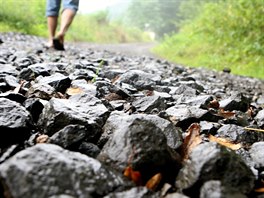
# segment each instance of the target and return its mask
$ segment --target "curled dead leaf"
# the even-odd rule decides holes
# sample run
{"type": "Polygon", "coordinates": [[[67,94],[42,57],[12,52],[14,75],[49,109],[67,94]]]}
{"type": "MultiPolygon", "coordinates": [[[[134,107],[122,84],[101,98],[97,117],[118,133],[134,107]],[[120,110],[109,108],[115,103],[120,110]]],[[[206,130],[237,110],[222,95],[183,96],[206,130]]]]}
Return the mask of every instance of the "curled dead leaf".
{"type": "Polygon", "coordinates": [[[66,90],[66,94],[68,94],[70,96],[84,93],[84,92],[81,88],[77,87],[71,87],[66,90]]]}
{"type": "Polygon", "coordinates": [[[235,116],[235,112],[225,111],[223,111],[225,110],[221,108],[218,113],[219,116],[226,118],[226,119],[231,118],[234,116],[235,116]]]}
{"type": "Polygon", "coordinates": [[[255,188],[255,192],[260,193],[264,193],[264,187],[256,189],[255,188]]]}
{"type": "Polygon", "coordinates": [[[36,143],[46,143],[48,141],[49,137],[48,135],[41,135],[36,138],[36,143]]]}
{"type": "Polygon", "coordinates": [[[162,178],[162,174],[160,173],[158,173],[156,174],[148,180],[145,186],[149,189],[155,191],[160,183],[162,178]]]}
{"type": "Polygon", "coordinates": [[[208,106],[210,108],[218,109],[220,106],[219,102],[215,99],[211,101],[210,102],[208,106]]]}
{"type": "Polygon", "coordinates": [[[125,168],[123,175],[134,182],[136,185],[141,185],[142,183],[141,179],[141,175],[139,171],[134,171],[131,166],[129,166],[125,168]]]}
{"type": "Polygon", "coordinates": [[[189,155],[193,148],[200,144],[202,141],[201,137],[200,136],[200,125],[197,123],[193,123],[187,130],[187,134],[185,138],[181,147],[181,155],[183,159],[187,159],[189,156],[189,155]]]}
{"type": "Polygon", "coordinates": [[[217,142],[219,144],[229,148],[233,150],[237,150],[241,148],[243,146],[239,143],[236,144],[231,142],[231,141],[224,138],[219,138],[214,136],[210,134],[209,136],[209,140],[212,142],[217,142]]]}
{"type": "Polygon", "coordinates": [[[24,85],[26,81],[22,80],[18,86],[12,91],[15,93],[19,93],[24,85]]]}

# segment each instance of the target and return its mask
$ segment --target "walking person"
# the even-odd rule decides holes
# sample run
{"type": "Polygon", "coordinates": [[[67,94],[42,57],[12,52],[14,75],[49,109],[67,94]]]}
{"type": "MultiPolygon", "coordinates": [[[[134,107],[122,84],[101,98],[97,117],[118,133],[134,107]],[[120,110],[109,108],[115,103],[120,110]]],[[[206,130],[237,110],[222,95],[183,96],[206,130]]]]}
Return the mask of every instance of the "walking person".
{"type": "Polygon", "coordinates": [[[66,33],[70,26],[78,10],[79,4],[79,0],[47,0],[46,3],[46,12],[48,31],[48,42],[47,47],[52,47],[57,50],[64,50],[64,40],[66,33]],[[60,28],[57,34],[56,35],[56,31],[58,24],[58,19],[61,5],[61,1],[62,1],[63,9],[61,15],[61,19],[60,28]]]}

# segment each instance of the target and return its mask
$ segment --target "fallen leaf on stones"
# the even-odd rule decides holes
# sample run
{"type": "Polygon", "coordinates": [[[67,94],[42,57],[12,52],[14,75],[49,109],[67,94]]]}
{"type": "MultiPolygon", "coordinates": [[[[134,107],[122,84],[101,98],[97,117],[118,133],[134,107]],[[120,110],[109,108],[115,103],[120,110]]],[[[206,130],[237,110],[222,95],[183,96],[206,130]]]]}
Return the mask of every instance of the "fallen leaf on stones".
{"type": "Polygon", "coordinates": [[[22,80],[18,86],[12,91],[15,93],[19,93],[21,90],[23,86],[26,81],[22,80]]]}
{"type": "Polygon", "coordinates": [[[260,132],[264,132],[264,129],[260,129],[252,128],[244,127],[245,130],[253,131],[260,132]]]}
{"type": "Polygon", "coordinates": [[[187,159],[189,156],[189,155],[193,148],[200,144],[202,141],[201,137],[200,136],[200,125],[197,123],[193,123],[187,130],[187,134],[182,145],[180,151],[181,149],[181,155],[183,159],[187,159]]]}
{"type": "Polygon", "coordinates": [[[131,180],[137,185],[142,185],[141,176],[140,172],[138,171],[134,171],[131,166],[127,166],[129,167],[126,167],[123,174],[125,175],[123,176],[125,176],[131,180]]]}
{"type": "Polygon", "coordinates": [[[162,177],[161,173],[158,173],[156,174],[148,180],[145,186],[149,189],[155,191],[160,183],[162,178],[162,177]]]}
{"type": "Polygon", "coordinates": [[[211,101],[210,102],[208,106],[210,108],[218,109],[220,105],[218,101],[215,99],[211,101]]]}
{"type": "Polygon", "coordinates": [[[46,143],[48,141],[49,137],[48,135],[41,135],[36,138],[36,143],[46,143]]]}
{"type": "Polygon", "coordinates": [[[252,118],[254,114],[254,111],[252,107],[249,107],[246,113],[247,113],[248,116],[252,118]]]}
{"type": "Polygon", "coordinates": [[[123,173],[123,175],[130,179],[131,180],[137,185],[142,185],[141,174],[139,171],[134,171],[132,167],[131,168],[131,163],[135,154],[135,149],[133,146],[132,152],[128,160],[128,165],[125,169],[123,173]]]}
{"type": "Polygon", "coordinates": [[[70,95],[70,96],[84,93],[84,92],[81,88],[77,87],[73,88],[74,87],[71,87],[66,90],[66,94],[70,95]]]}
{"type": "Polygon", "coordinates": [[[154,91],[152,90],[147,90],[144,92],[145,96],[153,96],[154,95],[154,91]]]}
{"type": "Polygon", "coordinates": [[[115,83],[120,77],[121,76],[118,76],[114,77],[112,80],[111,78],[111,83],[114,84],[115,84],[115,83]]]}
{"type": "Polygon", "coordinates": [[[262,193],[264,193],[264,187],[256,189],[255,188],[255,192],[262,193]]]}
{"type": "Polygon", "coordinates": [[[115,93],[110,93],[108,94],[103,98],[109,101],[120,100],[124,99],[119,95],[115,93]]]}
{"type": "Polygon", "coordinates": [[[229,118],[233,117],[235,114],[235,112],[225,111],[223,109],[220,109],[219,113],[218,111],[218,115],[228,119],[229,118]]]}
{"type": "Polygon", "coordinates": [[[242,146],[240,143],[236,144],[235,144],[228,140],[223,138],[219,138],[212,135],[209,135],[209,140],[212,142],[217,142],[219,144],[229,148],[233,150],[237,150],[241,148],[242,146]]]}

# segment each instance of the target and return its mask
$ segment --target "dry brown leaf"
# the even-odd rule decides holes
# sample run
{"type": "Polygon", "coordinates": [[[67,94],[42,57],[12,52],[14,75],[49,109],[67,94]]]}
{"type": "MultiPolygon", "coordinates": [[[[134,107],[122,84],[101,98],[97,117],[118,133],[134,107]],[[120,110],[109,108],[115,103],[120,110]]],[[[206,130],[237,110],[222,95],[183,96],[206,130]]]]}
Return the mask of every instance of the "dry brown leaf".
{"type": "Polygon", "coordinates": [[[111,78],[111,83],[113,84],[117,83],[115,82],[120,79],[120,76],[118,74],[117,76],[112,79],[111,78]]]}
{"type": "Polygon", "coordinates": [[[189,155],[193,148],[200,144],[202,141],[201,137],[200,136],[200,125],[198,123],[194,123],[186,130],[188,131],[183,143],[181,147],[181,154],[183,159],[187,159],[189,156],[189,155]]]}
{"type": "Polygon", "coordinates": [[[155,191],[160,183],[162,178],[162,174],[160,173],[158,173],[156,174],[148,180],[148,181],[145,186],[149,189],[155,191]]]}
{"type": "Polygon", "coordinates": [[[218,111],[218,115],[228,119],[228,118],[232,118],[235,114],[235,112],[225,111],[223,109],[220,109],[219,113],[218,111]]]}
{"type": "Polygon", "coordinates": [[[105,95],[104,99],[109,100],[107,101],[121,100],[123,99],[121,96],[115,93],[110,93],[106,95],[105,95]]]}
{"type": "Polygon", "coordinates": [[[254,114],[254,109],[251,107],[249,107],[246,113],[247,113],[248,116],[252,118],[254,114]]]}
{"type": "Polygon", "coordinates": [[[154,91],[152,90],[147,90],[144,92],[145,96],[153,96],[154,95],[154,91]]]}
{"type": "Polygon", "coordinates": [[[133,181],[136,185],[140,185],[142,184],[141,175],[139,171],[134,171],[131,166],[129,166],[125,168],[123,175],[133,181]]]}
{"type": "Polygon", "coordinates": [[[260,132],[264,132],[264,129],[258,129],[254,128],[244,127],[245,130],[253,131],[260,132]]]}
{"type": "Polygon", "coordinates": [[[36,138],[36,143],[46,143],[48,141],[49,137],[48,135],[41,135],[36,138]]]}
{"type": "Polygon", "coordinates": [[[219,138],[214,136],[210,134],[209,136],[209,140],[212,142],[217,142],[219,144],[229,148],[233,150],[237,150],[241,148],[243,146],[240,143],[236,144],[231,142],[231,141],[224,138],[219,138]]]}
{"type": "Polygon", "coordinates": [[[84,92],[81,88],[77,87],[71,87],[66,90],[66,94],[68,94],[70,96],[84,93],[84,92]]]}
{"type": "Polygon", "coordinates": [[[255,189],[255,192],[260,193],[264,193],[264,187],[260,187],[262,188],[255,189]]]}
{"type": "Polygon", "coordinates": [[[15,93],[19,93],[21,90],[26,81],[22,80],[18,86],[12,91],[15,93]]]}
{"type": "Polygon", "coordinates": [[[208,106],[210,108],[218,109],[220,105],[218,101],[215,99],[211,101],[210,102],[208,106]]]}

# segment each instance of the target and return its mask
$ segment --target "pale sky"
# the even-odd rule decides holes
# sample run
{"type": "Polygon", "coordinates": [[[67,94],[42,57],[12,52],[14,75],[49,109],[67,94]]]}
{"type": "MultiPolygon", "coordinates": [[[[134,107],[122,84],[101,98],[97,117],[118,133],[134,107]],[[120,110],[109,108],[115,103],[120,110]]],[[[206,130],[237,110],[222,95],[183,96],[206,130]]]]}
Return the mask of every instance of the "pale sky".
{"type": "Polygon", "coordinates": [[[99,10],[103,10],[110,6],[117,4],[126,0],[80,0],[79,11],[79,12],[84,13],[89,13],[94,12],[99,10]]]}

